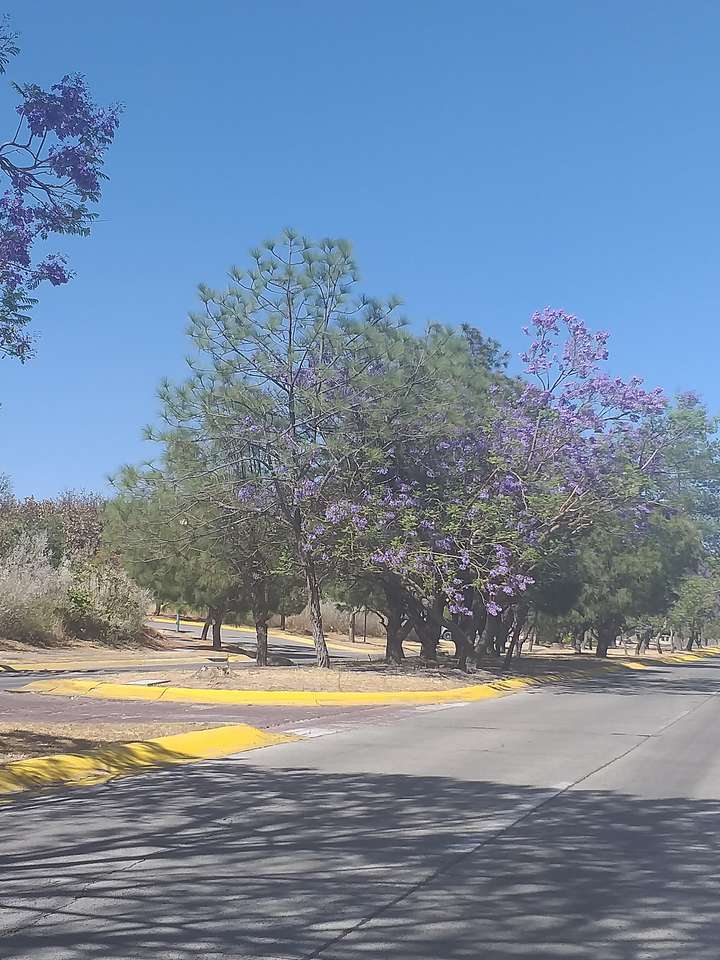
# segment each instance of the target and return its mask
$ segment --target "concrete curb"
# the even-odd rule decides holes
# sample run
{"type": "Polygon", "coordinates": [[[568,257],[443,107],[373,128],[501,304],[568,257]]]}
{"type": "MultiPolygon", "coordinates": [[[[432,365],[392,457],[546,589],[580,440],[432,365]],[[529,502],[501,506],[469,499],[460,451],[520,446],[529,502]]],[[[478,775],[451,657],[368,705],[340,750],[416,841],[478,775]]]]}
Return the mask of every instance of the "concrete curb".
{"type": "Polygon", "coordinates": [[[103,783],[113,778],[130,776],[168,765],[183,764],[224,757],[245,751],[302,739],[294,735],[271,733],[243,724],[205,730],[128,743],[116,743],[81,754],[60,754],[14,761],[0,766],[0,795],[14,794],[51,786],[85,786],[103,783]]]}

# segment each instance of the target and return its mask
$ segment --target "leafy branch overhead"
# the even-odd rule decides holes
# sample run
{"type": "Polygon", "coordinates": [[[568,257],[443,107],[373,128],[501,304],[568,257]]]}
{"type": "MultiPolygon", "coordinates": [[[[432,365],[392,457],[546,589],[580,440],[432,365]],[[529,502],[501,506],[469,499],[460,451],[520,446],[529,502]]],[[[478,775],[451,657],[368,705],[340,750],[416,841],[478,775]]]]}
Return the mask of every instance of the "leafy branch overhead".
{"type": "MultiPolygon", "coordinates": [[[[0,199],[0,355],[25,360],[33,353],[33,339],[29,331],[30,312],[36,301],[34,291],[46,281],[55,286],[67,283],[73,274],[64,254],[52,252],[34,256],[35,249],[56,234],[87,236],[97,215],[95,207],[101,196],[104,160],[119,124],[120,106],[99,107],[94,101],[84,78],[75,74],[66,76],[46,90],[34,83],[12,84],[19,99],[15,117],[0,145],[0,178],[3,184],[0,199]]],[[[20,51],[7,19],[0,26],[0,71],[4,73],[13,57],[20,51]]]]}

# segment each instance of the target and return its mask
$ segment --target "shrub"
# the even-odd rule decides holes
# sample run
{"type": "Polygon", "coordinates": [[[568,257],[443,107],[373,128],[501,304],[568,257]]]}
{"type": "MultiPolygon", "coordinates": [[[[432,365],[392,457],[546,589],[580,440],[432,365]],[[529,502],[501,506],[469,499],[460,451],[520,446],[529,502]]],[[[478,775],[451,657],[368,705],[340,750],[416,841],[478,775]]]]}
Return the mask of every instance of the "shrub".
{"type": "Polygon", "coordinates": [[[138,586],[119,568],[106,564],[83,562],[72,568],[70,584],[58,610],[61,626],[66,635],[80,639],[112,643],[137,640],[143,633],[148,610],[151,604],[151,598],[148,592],[138,586]]]}
{"type": "Polygon", "coordinates": [[[0,637],[16,641],[43,642],[58,636],[57,608],[64,598],[71,577],[66,566],[54,567],[49,560],[47,537],[42,535],[22,536],[0,561],[0,637]]]}

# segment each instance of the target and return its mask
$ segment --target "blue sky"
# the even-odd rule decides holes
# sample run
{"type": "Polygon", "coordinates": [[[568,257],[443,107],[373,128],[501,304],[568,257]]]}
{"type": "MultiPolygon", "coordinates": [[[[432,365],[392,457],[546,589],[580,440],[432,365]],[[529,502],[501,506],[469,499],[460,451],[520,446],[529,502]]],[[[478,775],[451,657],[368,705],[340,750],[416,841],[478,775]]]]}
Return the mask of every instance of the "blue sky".
{"type": "MultiPolygon", "coordinates": [[[[354,6],[321,0],[235,0],[49,4],[43,0],[5,3],[22,37],[22,54],[11,67],[10,79],[50,84],[67,72],[85,73],[99,101],[121,100],[127,107],[106,169],[110,178],[93,238],[54,244],[69,253],[78,278],[64,288],[43,289],[35,317],[39,356],[26,365],[0,363],[0,470],[11,474],[17,494],[45,496],[70,488],[104,489],[109,472],[149,455],[140,430],[157,413],[156,388],[161,376],[184,376],[186,316],[201,280],[218,286],[230,264],[244,262],[247,249],[290,224],[307,234],[344,236],[353,241],[366,290],[373,295],[399,294],[412,321],[473,322],[518,353],[527,316],[545,304],[563,307],[610,331],[612,367],[672,391],[694,387],[719,409],[720,157],[720,5],[713,2],[620,2],[364,0],[354,6]]],[[[1,81],[0,114],[10,126],[14,99],[1,81]]]]}

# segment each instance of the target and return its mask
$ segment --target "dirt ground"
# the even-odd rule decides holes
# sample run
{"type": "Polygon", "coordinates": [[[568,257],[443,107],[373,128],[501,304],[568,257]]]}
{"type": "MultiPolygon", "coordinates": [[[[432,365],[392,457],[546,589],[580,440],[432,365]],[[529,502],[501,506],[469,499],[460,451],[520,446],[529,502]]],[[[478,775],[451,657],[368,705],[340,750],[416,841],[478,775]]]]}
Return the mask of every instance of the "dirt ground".
{"type": "Polygon", "coordinates": [[[295,691],[387,691],[452,689],[495,678],[488,671],[476,671],[470,674],[448,667],[423,668],[409,660],[406,667],[396,667],[379,662],[352,662],[344,661],[329,669],[310,667],[225,667],[207,666],[163,673],[160,667],[157,672],[127,673],[103,676],[103,680],[120,683],[137,681],[156,683],[167,681],[169,686],[207,689],[225,689],[295,691]]]}
{"type": "Polygon", "coordinates": [[[203,722],[183,722],[175,723],[124,721],[104,722],[67,722],[59,723],[55,720],[47,722],[37,721],[23,721],[21,727],[6,721],[0,722],[0,764],[16,760],[53,754],[84,752],[110,742],[124,742],[142,740],[214,727],[222,724],[203,722]]]}
{"type": "Polygon", "coordinates": [[[103,675],[102,681],[120,683],[141,683],[205,689],[299,691],[336,691],[357,692],[453,689],[515,675],[532,676],[596,671],[610,665],[611,661],[599,661],[593,656],[535,652],[532,656],[514,660],[510,669],[506,671],[501,660],[490,657],[469,672],[463,672],[448,662],[430,665],[415,657],[409,657],[399,666],[385,663],[381,660],[334,661],[331,668],[269,666],[260,668],[243,664],[211,665],[163,672],[161,664],[152,671],[127,672],[103,675]]]}
{"type": "Polygon", "coordinates": [[[147,651],[163,651],[177,646],[177,641],[173,644],[171,638],[167,638],[149,628],[135,643],[125,641],[117,644],[68,639],[26,642],[22,641],[14,641],[0,636],[0,657],[4,654],[32,653],[47,658],[48,651],[54,655],[63,653],[76,654],[80,651],[86,651],[91,655],[137,654],[147,651]]]}

